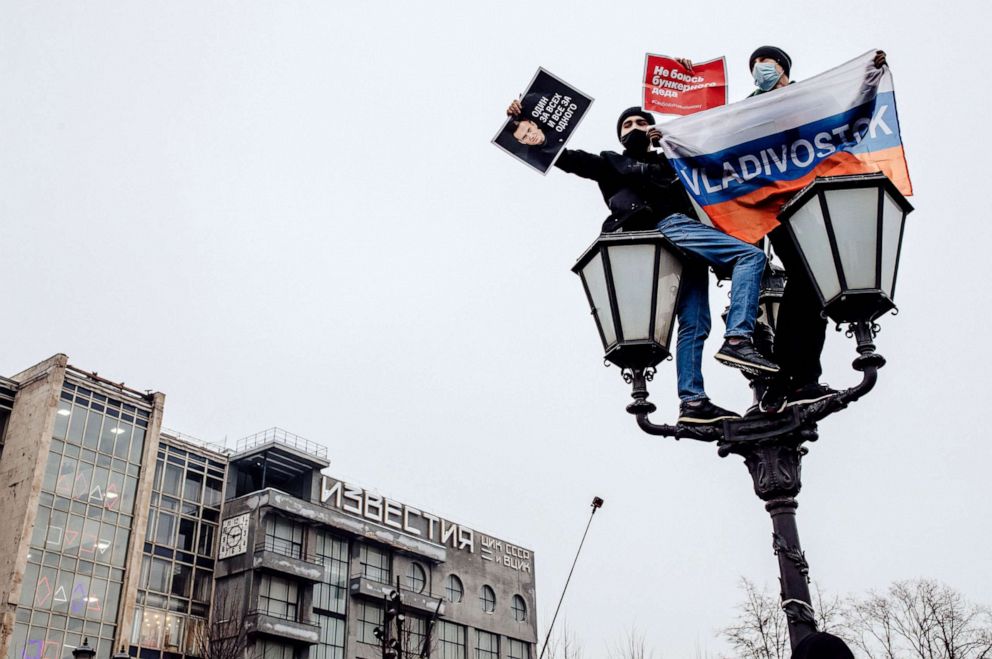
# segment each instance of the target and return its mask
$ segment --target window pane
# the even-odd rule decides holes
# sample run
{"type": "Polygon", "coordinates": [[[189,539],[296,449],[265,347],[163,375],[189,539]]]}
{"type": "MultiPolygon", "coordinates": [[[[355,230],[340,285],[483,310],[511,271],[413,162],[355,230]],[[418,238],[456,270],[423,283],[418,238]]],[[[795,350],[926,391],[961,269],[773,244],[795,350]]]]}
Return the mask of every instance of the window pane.
{"type": "Polygon", "coordinates": [[[477,639],[475,659],[499,659],[498,636],[481,630],[476,630],[477,639]]]}
{"type": "Polygon", "coordinates": [[[383,623],[383,609],[377,605],[365,602],[358,602],[359,612],[359,642],[369,644],[378,645],[379,641],[375,638],[374,631],[375,627],[380,627],[383,623]]]}
{"type": "Polygon", "coordinates": [[[441,659],[466,659],[466,627],[442,620],[438,622],[438,644],[441,659]]]}
{"type": "Polygon", "coordinates": [[[320,640],[318,645],[310,650],[312,659],[344,659],[344,645],[345,623],[344,619],[317,614],[314,621],[320,626],[320,640]]]}
{"type": "Polygon", "coordinates": [[[187,552],[192,552],[194,547],[196,535],[197,525],[196,521],[188,518],[181,518],[179,523],[177,540],[176,544],[176,548],[187,552]]]}
{"type": "Polygon", "coordinates": [[[163,492],[174,496],[178,496],[180,491],[180,483],[182,479],[182,469],[176,465],[170,464],[165,465],[162,487],[163,492]]]}
{"type": "Polygon", "coordinates": [[[449,601],[455,603],[459,602],[463,599],[464,589],[462,583],[456,575],[449,575],[446,580],[445,586],[446,596],[449,601]]]}
{"type": "Polygon", "coordinates": [[[131,425],[123,422],[116,423],[117,432],[114,433],[116,437],[113,452],[114,456],[123,460],[127,460],[132,427],[131,425]]]}
{"type": "Polygon", "coordinates": [[[215,526],[208,523],[200,522],[200,532],[199,541],[197,547],[197,552],[201,555],[211,557],[213,556],[213,547],[215,531],[215,526]]]}
{"type": "Polygon", "coordinates": [[[190,591],[192,583],[192,567],[178,563],[174,565],[172,577],[171,590],[171,594],[186,598],[190,597],[190,591]]]}
{"type": "Polygon", "coordinates": [[[508,659],[529,659],[529,645],[523,642],[515,639],[508,639],[508,659]]]}
{"type": "Polygon", "coordinates": [[[483,585],[480,594],[480,599],[483,612],[491,613],[495,611],[496,600],[494,591],[489,585],[483,585]]]}
{"type": "Polygon", "coordinates": [[[68,428],[69,421],[69,417],[71,413],[71,405],[64,400],[60,400],[56,414],[55,422],[53,432],[53,437],[57,439],[65,439],[68,428]]]}
{"type": "Polygon", "coordinates": [[[362,545],[359,552],[360,562],[362,566],[362,572],[364,577],[376,582],[389,584],[391,582],[390,573],[390,559],[389,554],[375,547],[367,545],[362,545]]]}
{"type": "Polygon", "coordinates": [[[525,602],[521,596],[515,594],[511,601],[511,612],[512,610],[514,620],[520,622],[526,620],[527,615],[527,611],[525,602]]]}
{"type": "Polygon", "coordinates": [[[417,593],[423,592],[426,584],[426,573],[423,567],[419,564],[412,561],[408,567],[407,576],[407,588],[417,593]]]}
{"type": "Polygon", "coordinates": [[[161,559],[151,558],[148,575],[147,589],[161,592],[168,592],[168,587],[170,567],[170,563],[161,559]]]}
{"type": "Polygon", "coordinates": [[[83,434],[87,413],[86,409],[78,405],[73,405],[71,418],[67,437],[67,441],[78,444],[82,441],[83,434]]]}
{"type": "Polygon", "coordinates": [[[201,498],[203,479],[202,475],[187,471],[184,486],[183,496],[187,501],[199,502],[201,498]]]}
{"type": "Polygon", "coordinates": [[[140,464],[143,450],[144,442],[145,429],[139,426],[135,426],[132,438],[129,461],[136,464],[140,464]]]}
{"type": "Polygon", "coordinates": [[[210,601],[212,578],[212,572],[203,570],[196,570],[192,598],[197,601],[206,602],[210,601]]]}
{"type": "Polygon", "coordinates": [[[42,487],[42,490],[46,492],[54,492],[59,475],[59,470],[62,458],[61,453],[53,450],[49,453],[46,465],[42,487]]]}
{"type": "Polygon", "coordinates": [[[103,418],[102,414],[94,410],[90,410],[87,416],[87,422],[82,443],[85,448],[96,449],[98,444],[98,440],[101,428],[103,418]]]}
{"type": "Polygon", "coordinates": [[[171,547],[175,529],[175,516],[165,512],[159,512],[154,541],[158,544],[171,547]]]}
{"type": "Polygon", "coordinates": [[[204,505],[214,507],[221,505],[222,495],[222,481],[211,478],[207,478],[204,500],[204,505]]]}
{"type": "Polygon", "coordinates": [[[297,620],[298,592],[298,587],[295,582],[280,577],[269,575],[264,575],[260,584],[259,605],[260,609],[270,615],[292,620],[297,620]]]}

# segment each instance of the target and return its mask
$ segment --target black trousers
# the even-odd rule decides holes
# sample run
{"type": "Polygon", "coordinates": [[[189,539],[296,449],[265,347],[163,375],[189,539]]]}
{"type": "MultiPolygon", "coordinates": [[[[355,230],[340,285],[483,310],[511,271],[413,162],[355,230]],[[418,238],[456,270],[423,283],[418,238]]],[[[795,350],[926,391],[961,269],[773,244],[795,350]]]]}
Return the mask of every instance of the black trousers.
{"type": "Polygon", "coordinates": [[[780,368],[780,377],[785,384],[796,387],[818,382],[822,371],[820,357],[824,346],[827,322],[820,314],[822,308],[818,296],[785,226],[779,226],[767,235],[774,251],[786,268],[787,280],[779,310],[775,332],[774,357],[780,368]]]}

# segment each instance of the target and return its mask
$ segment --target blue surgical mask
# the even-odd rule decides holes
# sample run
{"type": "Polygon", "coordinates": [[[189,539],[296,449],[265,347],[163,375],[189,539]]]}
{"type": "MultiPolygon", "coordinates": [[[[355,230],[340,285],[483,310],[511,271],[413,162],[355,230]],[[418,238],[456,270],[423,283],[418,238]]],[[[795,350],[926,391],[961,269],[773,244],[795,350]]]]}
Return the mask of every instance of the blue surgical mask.
{"type": "Polygon", "coordinates": [[[782,74],[777,70],[775,62],[762,62],[756,63],[752,71],[755,83],[758,88],[763,91],[768,91],[772,89],[779,80],[782,74]]]}

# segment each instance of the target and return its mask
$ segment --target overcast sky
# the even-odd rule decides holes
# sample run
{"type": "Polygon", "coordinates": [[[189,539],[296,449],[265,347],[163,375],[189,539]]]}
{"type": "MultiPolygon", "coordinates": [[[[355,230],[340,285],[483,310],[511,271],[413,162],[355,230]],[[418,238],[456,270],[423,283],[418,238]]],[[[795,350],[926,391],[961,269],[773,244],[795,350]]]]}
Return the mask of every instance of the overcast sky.
{"type": "MultiPolygon", "coordinates": [[[[878,347],[889,361],[873,394],[826,421],[804,464],[798,524],[814,578],[831,593],[859,592],[918,575],[941,579],[973,599],[992,604],[988,411],[990,373],[988,267],[990,224],[985,210],[990,10],[985,2],[681,3],[571,3],[87,2],[6,2],[0,24],[0,260],[5,276],[0,373],[12,374],[58,351],[75,365],[138,388],[166,392],[166,426],[219,443],[277,425],[328,446],[333,474],[535,550],[541,629],[548,623],[595,495],[604,496],[562,613],[591,657],[598,657],[634,623],[668,659],[727,649],[714,633],[733,617],[741,575],[776,588],[769,519],[739,458],[718,459],[714,446],[644,436],[624,410],[630,392],[615,368],[603,368],[598,338],[572,263],[595,237],[606,211],[594,184],[556,171],[543,178],[490,144],[506,106],[541,65],[597,99],[571,145],[595,151],[614,148],[617,111],[637,102],[645,51],[701,60],[728,57],[731,101],[752,91],[746,58],[756,46],[771,43],[788,51],[798,81],[879,46],[889,53],[917,210],[908,219],[897,296],[901,314],[883,318],[878,347]]],[[[720,340],[711,338],[704,366],[708,390],[716,403],[743,411],[750,399],[743,377],[711,360],[720,340]]],[[[854,342],[830,331],[823,377],[836,387],[853,385],[854,342]]],[[[657,421],[673,421],[677,410],[673,363],[665,363],[651,388],[657,421]]],[[[726,287],[712,294],[715,315],[724,306],[726,287]]]]}

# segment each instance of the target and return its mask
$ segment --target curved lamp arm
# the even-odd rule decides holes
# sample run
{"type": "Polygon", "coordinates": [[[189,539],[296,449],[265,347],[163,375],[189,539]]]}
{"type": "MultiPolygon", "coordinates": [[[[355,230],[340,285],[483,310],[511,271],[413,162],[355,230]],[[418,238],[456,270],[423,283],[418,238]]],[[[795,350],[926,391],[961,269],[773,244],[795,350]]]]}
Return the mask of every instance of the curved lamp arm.
{"type": "MultiPolygon", "coordinates": [[[[874,337],[878,330],[878,326],[870,322],[851,323],[848,334],[856,339],[859,356],[852,363],[853,368],[862,373],[862,381],[856,385],[826,399],[802,406],[791,415],[781,415],[777,417],[734,420],[729,420],[719,424],[698,426],[655,424],[647,417],[658,408],[648,400],[647,382],[652,381],[656,371],[654,366],[642,369],[626,368],[621,372],[624,380],[632,386],[632,402],[625,409],[634,416],[640,429],[650,435],[671,437],[677,440],[684,438],[707,442],[765,439],[804,426],[813,426],[827,416],[843,409],[872,390],[877,382],[878,369],[885,365],[885,358],[875,352],[874,337]]],[[[815,439],[815,427],[808,438],[815,439]]]]}
{"type": "Polygon", "coordinates": [[[878,331],[878,325],[868,322],[851,323],[848,334],[856,339],[859,356],[852,362],[852,367],[862,373],[862,381],[853,387],[849,388],[830,398],[814,403],[803,409],[802,418],[803,423],[815,423],[833,413],[845,408],[851,403],[858,400],[873,389],[877,381],[878,370],[887,363],[883,356],[875,352],[874,337],[878,331]]]}
{"type": "Polygon", "coordinates": [[[627,383],[632,385],[632,397],[634,401],[627,406],[627,411],[635,416],[639,427],[646,433],[651,435],[672,437],[676,439],[688,438],[706,442],[717,441],[723,437],[723,426],[680,426],[665,424],[654,424],[648,419],[648,415],[657,409],[655,405],[647,400],[649,394],[646,387],[646,383],[652,380],[656,370],[652,367],[645,369],[624,369],[622,373],[624,379],[627,383]]]}

